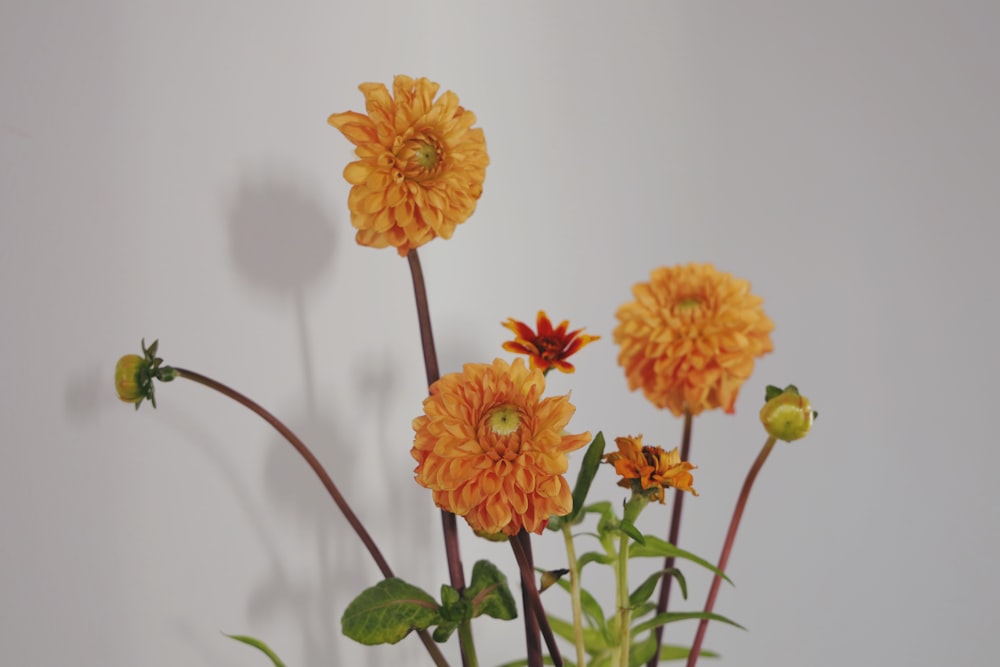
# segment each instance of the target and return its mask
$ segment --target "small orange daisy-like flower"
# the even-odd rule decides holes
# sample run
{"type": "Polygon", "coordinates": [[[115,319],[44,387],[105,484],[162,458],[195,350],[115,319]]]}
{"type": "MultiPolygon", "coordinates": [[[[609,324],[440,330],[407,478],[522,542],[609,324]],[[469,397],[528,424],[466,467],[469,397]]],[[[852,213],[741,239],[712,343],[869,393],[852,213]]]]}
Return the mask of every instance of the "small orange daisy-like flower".
{"type": "Polygon", "coordinates": [[[575,409],[567,396],[540,398],[546,385],[542,372],[530,369],[521,358],[510,365],[498,358],[491,364],[466,364],[462,372],[446,375],[431,386],[430,395],[424,402],[424,414],[413,421],[415,437],[411,453],[417,461],[415,481],[433,491],[435,505],[465,518],[475,531],[487,534],[504,533],[511,536],[523,529],[540,534],[552,515],[566,515],[572,508],[572,494],[564,476],[568,463],[566,454],[589,443],[590,433],[572,435],[563,433],[575,409]]]}
{"type": "Polygon", "coordinates": [[[716,270],[711,264],[689,264],[685,266],[663,267],[653,271],[650,282],[635,285],[633,289],[635,300],[620,307],[617,312],[619,324],[614,331],[614,339],[620,346],[618,361],[624,367],[630,389],[642,389],[646,397],[657,407],[669,409],[679,417],[687,410],[696,415],[707,409],[720,407],[732,414],[740,386],[752,373],[755,358],[773,350],[770,333],[775,326],[762,309],[762,299],[750,293],[750,283],[716,270]]]}
{"type": "Polygon", "coordinates": [[[503,343],[503,349],[515,353],[528,355],[532,368],[537,368],[545,372],[552,368],[568,373],[575,372],[574,366],[565,360],[586,345],[600,338],[600,336],[582,334],[583,329],[568,331],[569,321],[563,321],[554,330],[551,322],[545,312],[540,310],[537,314],[536,322],[537,332],[524,323],[511,318],[501,324],[515,333],[516,339],[503,343]]]}
{"type": "Polygon", "coordinates": [[[672,487],[698,495],[692,486],[693,478],[689,471],[697,467],[687,462],[682,462],[677,447],[668,452],[657,446],[642,446],[642,435],[632,437],[620,437],[615,439],[619,451],[605,455],[605,462],[614,465],[616,471],[622,478],[619,482],[619,486],[645,491],[652,489],[651,497],[664,504],[664,488],[672,487]]]}
{"type": "Polygon", "coordinates": [[[331,115],[328,122],[356,146],[358,160],[347,165],[343,175],[352,186],[348,202],[358,244],[379,248],[394,246],[402,256],[436,237],[450,238],[456,227],[472,214],[482,191],[488,159],[483,131],[472,127],[476,116],[459,105],[457,96],[449,90],[435,100],[439,85],[424,78],[414,79],[401,75],[394,78],[392,96],[382,83],[363,83],[359,87],[366,99],[367,115],[351,111],[331,115]]]}

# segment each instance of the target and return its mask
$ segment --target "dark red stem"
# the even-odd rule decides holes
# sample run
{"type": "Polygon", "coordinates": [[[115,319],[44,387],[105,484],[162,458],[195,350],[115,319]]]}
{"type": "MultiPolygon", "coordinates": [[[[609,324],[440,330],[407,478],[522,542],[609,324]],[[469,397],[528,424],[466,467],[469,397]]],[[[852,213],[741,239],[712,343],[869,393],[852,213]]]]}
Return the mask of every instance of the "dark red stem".
{"type": "MultiPolygon", "coordinates": [[[[675,557],[670,556],[665,558],[663,567],[664,573],[661,584],[656,613],[660,614],[667,611],[673,578],[671,574],[675,565],[675,557]]],[[[675,489],[673,500],[671,520],[668,537],[668,541],[676,547],[679,537],[683,505],[683,501],[686,494],[679,489],[675,489]]],[[[681,461],[688,461],[691,446],[692,424],[693,420],[690,411],[685,410],[683,432],[680,455],[681,461]]],[[[647,663],[647,667],[657,667],[659,663],[659,658],[664,626],[660,625],[655,629],[656,649],[652,657],[647,663]]]]}
{"type": "MultiPolygon", "coordinates": [[[[425,282],[417,250],[412,248],[407,255],[413,284],[428,388],[439,379],[440,374],[433,335],[425,282]]],[[[460,553],[456,515],[442,509],[441,514],[443,536],[451,586],[460,592],[465,589],[464,574],[460,553]]],[[[468,667],[467,652],[463,646],[462,654],[463,666],[468,667]]],[[[460,633],[460,644],[464,641],[460,633]]]]}
{"type": "MultiPolygon", "coordinates": [[[[756,478],[776,442],[775,438],[771,437],[766,442],[750,469],[748,473],[736,504],[717,567],[721,573],[725,571],[737,532],[751,489],[756,478]]],[[[707,629],[708,619],[700,619],[696,634],[687,663],[687,667],[694,667],[699,656],[705,633],[707,629]]],[[[722,579],[720,575],[716,574],[713,579],[704,610],[707,613],[712,613],[722,579]]]]}
{"type": "Polygon", "coordinates": [[[530,538],[527,532],[522,529],[519,535],[511,537],[509,541],[515,556],[521,575],[522,584],[526,590],[531,608],[544,640],[554,667],[562,667],[563,663],[559,649],[545,613],[535,581],[535,574],[528,551],[524,546],[530,538]]]}
{"type": "MultiPolygon", "coordinates": [[[[521,585],[524,616],[526,651],[528,667],[543,667],[543,657],[540,638],[540,628],[527,582],[522,578],[521,585]]],[[[524,552],[532,573],[534,573],[534,567],[533,556],[529,534],[523,530],[517,535],[509,539],[518,540],[524,552]]]]}
{"type": "MultiPolygon", "coordinates": [[[[247,408],[259,416],[285,438],[308,464],[319,478],[324,487],[367,549],[385,578],[394,578],[393,572],[372,538],[345,499],[323,466],[303,441],[271,413],[258,404],[239,392],[213,379],[195,372],[180,368],[174,368],[176,375],[217,391],[247,408]]],[[[426,631],[420,631],[419,636],[438,667],[447,667],[447,662],[437,646],[426,631]]]]}

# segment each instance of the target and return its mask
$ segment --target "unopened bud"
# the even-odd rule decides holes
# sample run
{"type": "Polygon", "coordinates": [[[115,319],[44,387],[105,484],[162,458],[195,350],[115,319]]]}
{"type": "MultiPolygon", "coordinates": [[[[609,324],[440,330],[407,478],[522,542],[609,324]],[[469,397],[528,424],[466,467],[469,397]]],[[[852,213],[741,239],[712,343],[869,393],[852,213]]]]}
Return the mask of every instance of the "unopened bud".
{"type": "Polygon", "coordinates": [[[817,414],[812,408],[808,399],[800,395],[795,385],[790,385],[783,390],[772,386],[767,387],[767,401],[760,412],[761,421],[769,435],[777,439],[790,442],[802,438],[808,433],[817,414]]]}
{"type": "Polygon", "coordinates": [[[541,577],[539,592],[542,592],[554,584],[563,576],[570,571],[567,569],[557,569],[544,572],[541,577]]]}
{"type": "Polygon", "coordinates": [[[122,356],[117,362],[115,370],[115,386],[117,394],[121,401],[134,404],[137,410],[144,399],[149,400],[155,409],[156,405],[153,382],[154,379],[164,382],[169,382],[177,376],[177,371],[169,366],[162,366],[163,360],[155,355],[159,346],[157,341],[147,348],[143,340],[142,347],[143,355],[130,354],[122,356]]]}
{"type": "Polygon", "coordinates": [[[142,377],[145,360],[142,356],[131,354],[120,357],[115,368],[115,385],[118,397],[122,401],[138,405],[146,396],[143,386],[142,377]]]}

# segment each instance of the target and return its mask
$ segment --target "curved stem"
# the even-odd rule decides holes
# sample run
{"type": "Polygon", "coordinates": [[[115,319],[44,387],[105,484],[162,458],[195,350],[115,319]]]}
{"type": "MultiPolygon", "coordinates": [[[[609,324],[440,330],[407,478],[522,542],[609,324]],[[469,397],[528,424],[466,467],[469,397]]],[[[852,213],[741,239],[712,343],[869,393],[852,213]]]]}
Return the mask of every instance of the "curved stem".
{"type": "MultiPolygon", "coordinates": [[[[433,335],[425,283],[422,269],[416,249],[411,249],[407,255],[412,279],[428,388],[439,379],[440,374],[433,335]]],[[[441,515],[443,536],[451,586],[461,593],[465,588],[464,573],[460,553],[456,515],[443,509],[441,515]]],[[[474,654],[474,647],[471,646],[472,637],[471,630],[467,633],[459,633],[463,667],[471,667],[468,658],[468,654],[474,654]]]]}
{"type": "MultiPolygon", "coordinates": [[[[369,533],[353,511],[321,463],[298,436],[267,410],[241,393],[213,379],[190,370],[174,367],[176,376],[190,380],[214,390],[244,406],[259,416],[283,436],[310,466],[369,552],[385,579],[394,577],[393,572],[369,533]]],[[[426,631],[420,631],[419,635],[437,667],[448,667],[447,662],[437,646],[426,631]]]]}
{"type": "Polygon", "coordinates": [[[574,632],[574,642],[576,650],[577,667],[585,667],[585,653],[583,633],[580,572],[575,550],[571,528],[568,523],[563,523],[562,528],[567,556],[570,579],[570,587],[574,632]]]}
{"type": "MultiPolygon", "coordinates": [[[[663,566],[664,572],[661,582],[658,602],[655,614],[658,615],[667,611],[673,578],[670,574],[675,566],[675,556],[670,556],[665,558],[663,566]]],[[[679,536],[684,498],[686,494],[679,489],[675,489],[673,500],[671,520],[668,537],[668,541],[676,547],[679,536]]],[[[693,419],[689,410],[685,409],[683,432],[680,455],[681,461],[688,461],[690,452],[693,419]]],[[[651,658],[647,663],[647,667],[658,667],[664,626],[660,625],[655,628],[656,648],[651,658]]]]}
{"type": "MultiPolygon", "coordinates": [[[[777,441],[774,437],[769,437],[748,473],[737,501],[717,567],[720,571],[724,572],[730,555],[742,515],[755,479],[777,441]]],[[[707,629],[708,619],[701,619],[698,626],[696,635],[687,662],[687,667],[694,667],[700,654],[701,646],[707,629]]],[[[722,579],[717,573],[713,579],[704,610],[706,614],[712,612],[722,579]]]]}

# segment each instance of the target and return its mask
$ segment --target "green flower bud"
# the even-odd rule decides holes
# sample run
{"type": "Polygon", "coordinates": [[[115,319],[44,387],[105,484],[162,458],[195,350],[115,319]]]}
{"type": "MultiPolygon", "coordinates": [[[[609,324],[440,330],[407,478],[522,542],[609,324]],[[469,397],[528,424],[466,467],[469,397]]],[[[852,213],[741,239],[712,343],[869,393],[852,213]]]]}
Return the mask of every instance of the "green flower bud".
{"type": "Polygon", "coordinates": [[[812,408],[808,399],[800,395],[795,385],[789,385],[784,391],[772,386],[767,387],[767,400],[760,412],[761,421],[769,435],[777,439],[789,442],[802,438],[808,433],[817,414],[812,408]]]}
{"type": "Polygon", "coordinates": [[[115,387],[120,400],[138,405],[147,396],[143,386],[142,377],[145,360],[142,356],[132,354],[121,357],[115,367],[115,387]]]}
{"type": "Polygon", "coordinates": [[[134,404],[137,410],[144,399],[148,399],[156,408],[153,379],[163,382],[169,382],[177,376],[177,371],[170,367],[161,365],[163,360],[155,355],[159,344],[156,340],[148,349],[143,342],[142,346],[143,356],[132,354],[121,357],[115,367],[115,385],[117,394],[120,400],[134,404]]]}

